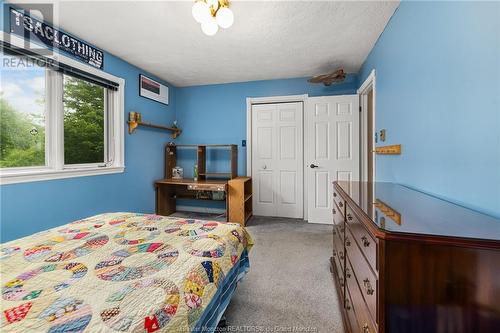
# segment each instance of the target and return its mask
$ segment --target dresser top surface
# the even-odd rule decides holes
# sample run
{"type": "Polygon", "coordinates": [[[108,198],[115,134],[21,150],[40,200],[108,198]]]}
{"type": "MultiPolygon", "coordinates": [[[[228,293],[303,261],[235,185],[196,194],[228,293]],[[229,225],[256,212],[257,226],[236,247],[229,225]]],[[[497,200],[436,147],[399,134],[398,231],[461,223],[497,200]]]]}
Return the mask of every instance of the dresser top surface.
{"type": "Polygon", "coordinates": [[[416,234],[449,237],[467,238],[500,241],[500,219],[489,216],[423,193],[398,184],[379,182],[372,183],[340,181],[336,183],[372,221],[381,231],[393,233],[416,234]]]}

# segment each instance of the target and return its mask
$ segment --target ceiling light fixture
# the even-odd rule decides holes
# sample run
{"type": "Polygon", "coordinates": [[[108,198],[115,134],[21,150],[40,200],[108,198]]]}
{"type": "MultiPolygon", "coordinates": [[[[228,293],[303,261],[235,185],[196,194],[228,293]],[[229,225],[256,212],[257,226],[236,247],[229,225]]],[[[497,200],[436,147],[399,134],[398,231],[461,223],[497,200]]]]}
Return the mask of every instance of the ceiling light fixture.
{"type": "Polygon", "coordinates": [[[192,15],[197,22],[201,24],[201,28],[204,33],[209,36],[215,35],[220,27],[226,29],[232,26],[234,19],[233,13],[229,7],[229,0],[196,0],[192,8],[192,15]]]}

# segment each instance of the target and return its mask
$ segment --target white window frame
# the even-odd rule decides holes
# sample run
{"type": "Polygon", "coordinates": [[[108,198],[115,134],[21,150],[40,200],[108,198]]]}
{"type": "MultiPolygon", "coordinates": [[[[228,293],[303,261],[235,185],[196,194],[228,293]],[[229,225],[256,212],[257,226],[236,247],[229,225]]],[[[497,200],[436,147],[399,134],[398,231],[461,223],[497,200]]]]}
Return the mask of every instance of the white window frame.
{"type": "MultiPolygon", "coordinates": [[[[46,110],[53,110],[52,114],[46,111],[46,143],[45,147],[46,165],[38,167],[20,167],[0,169],[0,185],[9,184],[88,176],[118,173],[124,172],[124,96],[125,80],[88,65],[82,63],[55,51],[50,58],[57,62],[62,63],[108,80],[118,83],[118,88],[115,92],[108,89],[105,98],[105,136],[106,140],[105,149],[105,163],[95,164],[80,164],[64,165],[64,119],[63,106],[61,102],[63,96],[56,96],[52,94],[47,94],[46,110]]],[[[24,47],[24,39],[1,31],[0,40],[7,42],[16,47],[24,47]]],[[[62,87],[62,75],[49,70],[46,75],[46,86],[51,85],[62,87]]],[[[61,88],[52,90],[62,94],[61,88]]],[[[32,44],[33,48],[40,48],[39,45],[32,44]]]]}

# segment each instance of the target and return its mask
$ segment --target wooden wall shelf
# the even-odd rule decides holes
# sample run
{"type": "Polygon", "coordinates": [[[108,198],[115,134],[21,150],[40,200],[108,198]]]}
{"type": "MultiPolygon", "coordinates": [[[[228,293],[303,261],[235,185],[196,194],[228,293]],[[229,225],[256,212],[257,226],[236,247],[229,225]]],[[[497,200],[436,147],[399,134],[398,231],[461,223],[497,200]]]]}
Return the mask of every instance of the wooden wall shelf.
{"type": "Polygon", "coordinates": [[[133,134],[136,128],[140,126],[159,129],[170,131],[172,132],[171,137],[174,139],[178,137],[181,134],[182,130],[178,128],[171,127],[144,122],[141,121],[141,117],[140,113],[136,112],[129,112],[128,130],[129,134],[133,134]]]}
{"type": "Polygon", "coordinates": [[[399,144],[397,145],[393,145],[377,147],[375,149],[375,153],[378,154],[392,154],[394,155],[401,154],[401,145],[399,144]]]}

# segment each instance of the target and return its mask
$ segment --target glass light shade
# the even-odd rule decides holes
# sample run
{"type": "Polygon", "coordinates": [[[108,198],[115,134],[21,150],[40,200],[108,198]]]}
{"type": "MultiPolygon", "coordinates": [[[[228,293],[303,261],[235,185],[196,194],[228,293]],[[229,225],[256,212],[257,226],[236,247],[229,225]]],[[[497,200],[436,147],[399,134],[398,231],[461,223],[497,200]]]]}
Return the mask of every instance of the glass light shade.
{"type": "Polygon", "coordinates": [[[227,28],[231,27],[234,21],[234,17],[233,13],[229,8],[225,7],[218,9],[218,11],[216,17],[216,21],[218,25],[222,28],[227,28]]]}
{"type": "Polygon", "coordinates": [[[194,18],[198,23],[202,23],[211,19],[212,17],[208,4],[203,1],[198,1],[196,2],[195,2],[192,8],[192,14],[194,18]]]}
{"type": "Polygon", "coordinates": [[[219,7],[219,1],[217,0],[206,0],[207,3],[209,7],[213,7],[214,11],[219,7]]]}
{"type": "Polygon", "coordinates": [[[212,36],[216,34],[218,30],[218,25],[215,19],[213,18],[211,19],[201,23],[201,28],[204,33],[209,36],[212,36]]]}

